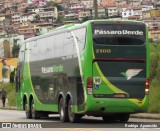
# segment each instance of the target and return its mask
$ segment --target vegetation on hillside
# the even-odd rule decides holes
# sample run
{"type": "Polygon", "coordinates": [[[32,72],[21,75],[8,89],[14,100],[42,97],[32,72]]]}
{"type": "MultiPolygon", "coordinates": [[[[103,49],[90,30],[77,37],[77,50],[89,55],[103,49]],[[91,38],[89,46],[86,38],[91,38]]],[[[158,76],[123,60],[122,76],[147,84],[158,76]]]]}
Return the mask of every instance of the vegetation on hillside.
{"type": "Polygon", "coordinates": [[[157,113],[159,112],[160,114],[160,43],[151,43],[150,46],[150,60],[151,58],[150,65],[150,93],[149,98],[150,96],[149,112],[153,112],[157,113]]]}
{"type": "Polygon", "coordinates": [[[0,86],[0,90],[1,92],[3,86],[5,89],[6,90],[8,103],[7,104],[11,106],[16,106],[16,97],[15,88],[15,84],[9,84],[11,83],[6,84],[2,84],[1,82],[0,86]]]}

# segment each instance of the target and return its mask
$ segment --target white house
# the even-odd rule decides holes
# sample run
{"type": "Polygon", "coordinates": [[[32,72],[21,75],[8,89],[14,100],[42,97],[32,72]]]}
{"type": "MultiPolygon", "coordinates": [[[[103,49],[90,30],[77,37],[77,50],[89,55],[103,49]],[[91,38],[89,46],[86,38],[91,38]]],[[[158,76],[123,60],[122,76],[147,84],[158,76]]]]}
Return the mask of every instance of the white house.
{"type": "Polygon", "coordinates": [[[84,6],[84,8],[89,8],[89,9],[93,8],[93,0],[82,0],[81,2],[84,6]]]}
{"type": "Polygon", "coordinates": [[[84,9],[84,5],[80,2],[78,3],[76,3],[68,4],[68,7],[69,11],[76,12],[84,9]]]}
{"type": "Polygon", "coordinates": [[[2,14],[0,16],[0,22],[3,22],[5,20],[5,16],[6,15],[2,14]]]}
{"type": "Polygon", "coordinates": [[[108,13],[108,17],[115,16],[119,15],[118,14],[118,8],[115,6],[111,6],[107,8],[108,13]]]}
{"type": "Polygon", "coordinates": [[[77,14],[75,13],[69,12],[67,15],[66,13],[64,17],[67,18],[72,18],[77,17],[77,14]]]}
{"type": "Polygon", "coordinates": [[[19,24],[20,22],[20,18],[21,14],[19,12],[15,12],[17,13],[12,14],[11,19],[12,17],[12,22],[16,24],[19,24]]]}
{"type": "Polygon", "coordinates": [[[128,18],[129,16],[133,16],[134,14],[133,9],[129,7],[130,8],[123,8],[122,11],[122,18],[128,18]]]}
{"type": "Polygon", "coordinates": [[[142,18],[144,19],[152,17],[151,16],[151,14],[149,10],[147,11],[143,11],[142,14],[142,18]]]}
{"type": "Polygon", "coordinates": [[[131,1],[129,5],[133,7],[141,6],[141,1],[139,0],[131,0],[131,1]]]}
{"type": "Polygon", "coordinates": [[[145,11],[154,9],[154,6],[152,5],[141,5],[142,9],[142,11],[145,11]]]}
{"type": "Polygon", "coordinates": [[[53,11],[44,11],[46,12],[42,12],[36,13],[40,16],[40,20],[44,20],[55,21],[57,16],[55,16],[55,12],[53,11]]]}
{"type": "Polygon", "coordinates": [[[80,1],[78,0],[68,0],[69,3],[78,3],[80,1]]]}
{"type": "Polygon", "coordinates": [[[80,11],[78,14],[78,18],[81,19],[87,16],[91,16],[91,13],[88,9],[88,11],[80,11]]]}
{"type": "Polygon", "coordinates": [[[136,16],[140,16],[141,19],[142,17],[142,10],[140,9],[134,9],[133,11],[133,15],[136,16]]]}
{"type": "Polygon", "coordinates": [[[36,13],[45,11],[44,10],[44,8],[36,8],[32,9],[28,9],[29,12],[35,12],[36,13]]]}
{"type": "Polygon", "coordinates": [[[34,13],[28,13],[21,15],[20,19],[20,23],[21,23],[25,22],[29,20],[29,21],[33,21],[35,17],[36,14],[34,13]]]}
{"type": "Polygon", "coordinates": [[[115,3],[117,7],[125,6],[127,3],[127,1],[125,0],[116,0],[115,3]]]}
{"type": "MultiPolygon", "coordinates": [[[[106,16],[106,9],[102,6],[98,6],[98,17],[101,17],[106,16]]],[[[92,13],[93,17],[95,17],[95,10],[93,8],[92,13]]]]}

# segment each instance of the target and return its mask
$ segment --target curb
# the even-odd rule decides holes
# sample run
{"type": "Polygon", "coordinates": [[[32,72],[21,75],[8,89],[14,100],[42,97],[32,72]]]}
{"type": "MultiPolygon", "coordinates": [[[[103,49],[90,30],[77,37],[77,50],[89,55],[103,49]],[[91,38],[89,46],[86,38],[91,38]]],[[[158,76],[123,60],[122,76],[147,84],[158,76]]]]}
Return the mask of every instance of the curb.
{"type": "Polygon", "coordinates": [[[5,110],[17,110],[17,107],[0,107],[0,109],[5,110]]]}
{"type": "Polygon", "coordinates": [[[1,98],[0,100],[0,109],[7,110],[17,110],[17,107],[16,106],[12,106],[8,105],[8,102],[6,102],[5,107],[3,107],[1,98]]]}
{"type": "Polygon", "coordinates": [[[131,118],[136,118],[149,119],[155,119],[160,120],[160,114],[158,113],[138,113],[136,114],[131,114],[131,118]]]}

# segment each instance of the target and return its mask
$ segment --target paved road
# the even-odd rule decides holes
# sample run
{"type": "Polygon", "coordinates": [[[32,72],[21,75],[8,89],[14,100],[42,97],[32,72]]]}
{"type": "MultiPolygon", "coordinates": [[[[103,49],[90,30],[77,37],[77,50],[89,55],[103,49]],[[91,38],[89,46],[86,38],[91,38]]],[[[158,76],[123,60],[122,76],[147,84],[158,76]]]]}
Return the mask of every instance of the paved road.
{"type": "MultiPolygon", "coordinates": [[[[16,122],[22,124],[19,126],[27,126],[24,124],[40,124],[37,126],[41,126],[46,128],[49,127],[50,127],[53,129],[58,128],[58,130],[73,131],[101,131],[112,128],[112,131],[116,130],[117,127],[119,129],[117,130],[125,129],[129,129],[125,127],[137,127],[137,125],[140,126],[140,124],[144,125],[150,125],[155,127],[158,124],[159,129],[160,131],[160,120],[142,119],[129,118],[129,122],[125,123],[114,122],[112,123],[106,123],[102,121],[102,118],[98,117],[99,118],[94,117],[90,117],[86,116],[79,122],[81,123],[62,123],[59,119],[59,115],[50,115],[50,117],[48,118],[44,118],[37,120],[30,119],[26,119],[25,114],[23,111],[9,110],[0,110],[0,122],[5,123],[16,122]],[[135,123],[135,122],[139,122],[140,123],[135,123]],[[41,122],[46,122],[44,123],[41,122]],[[150,123],[147,122],[152,122],[150,123]],[[158,121],[159,123],[157,123],[158,121]],[[153,125],[154,124],[156,125],[153,125]]],[[[147,129],[149,130],[158,130],[155,128],[151,129],[147,129]]],[[[138,131],[142,129],[140,128],[136,129],[136,131],[138,130],[138,131]]],[[[134,128],[130,128],[129,130],[134,130],[134,128]]],[[[146,129],[148,128],[144,128],[146,129]]],[[[6,128],[5,130],[7,130],[6,128]]],[[[37,131],[39,131],[38,129],[37,131]]]]}

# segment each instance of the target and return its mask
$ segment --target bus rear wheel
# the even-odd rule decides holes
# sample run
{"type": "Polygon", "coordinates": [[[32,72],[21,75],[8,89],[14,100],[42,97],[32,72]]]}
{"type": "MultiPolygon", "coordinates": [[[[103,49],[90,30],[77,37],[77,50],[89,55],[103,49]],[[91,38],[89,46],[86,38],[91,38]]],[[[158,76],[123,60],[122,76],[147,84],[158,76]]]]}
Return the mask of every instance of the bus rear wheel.
{"type": "Polygon", "coordinates": [[[129,120],[130,114],[120,114],[119,116],[119,120],[122,122],[127,122],[129,120]]]}
{"type": "Polygon", "coordinates": [[[25,103],[25,107],[24,105],[26,117],[27,119],[31,119],[32,118],[31,111],[29,108],[27,101],[26,99],[25,103]]]}
{"type": "Polygon", "coordinates": [[[116,121],[116,119],[114,115],[112,116],[113,115],[109,116],[110,115],[106,116],[102,116],[103,121],[109,123],[116,121]]]}
{"type": "Polygon", "coordinates": [[[39,119],[39,117],[40,119],[39,112],[35,110],[34,100],[32,98],[31,106],[31,110],[32,118],[35,119],[39,119]]]}
{"type": "Polygon", "coordinates": [[[72,100],[70,99],[68,103],[68,111],[69,121],[73,123],[80,121],[79,120],[82,116],[83,115],[76,114],[72,112],[72,100]]]}
{"type": "Polygon", "coordinates": [[[58,104],[59,108],[60,120],[63,122],[67,122],[68,120],[67,107],[66,109],[64,98],[61,98],[59,102],[59,106],[58,104]]]}

